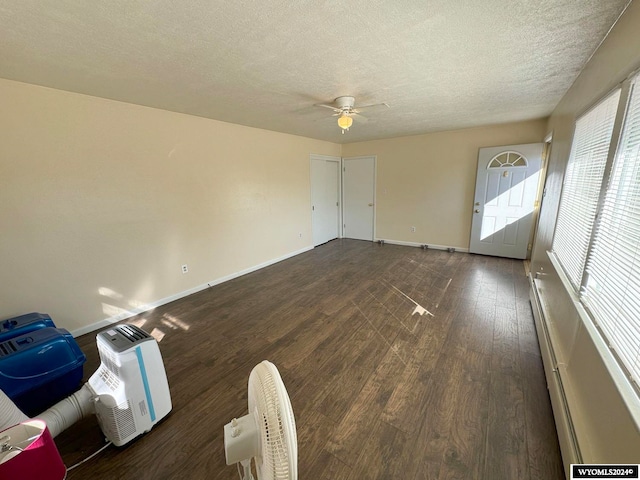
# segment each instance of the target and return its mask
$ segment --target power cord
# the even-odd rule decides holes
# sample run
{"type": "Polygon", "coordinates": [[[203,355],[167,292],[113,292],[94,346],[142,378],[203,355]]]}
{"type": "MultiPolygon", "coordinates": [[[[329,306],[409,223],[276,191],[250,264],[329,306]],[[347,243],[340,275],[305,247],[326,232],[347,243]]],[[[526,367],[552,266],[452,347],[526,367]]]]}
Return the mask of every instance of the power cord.
{"type": "Polygon", "coordinates": [[[103,451],[113,443],[109,441],[102,447],[97,451],[92,454],[79,462],[68,468],[67,467],[67,472],[72,470],[84,463],[88,461],[103,451]]]}

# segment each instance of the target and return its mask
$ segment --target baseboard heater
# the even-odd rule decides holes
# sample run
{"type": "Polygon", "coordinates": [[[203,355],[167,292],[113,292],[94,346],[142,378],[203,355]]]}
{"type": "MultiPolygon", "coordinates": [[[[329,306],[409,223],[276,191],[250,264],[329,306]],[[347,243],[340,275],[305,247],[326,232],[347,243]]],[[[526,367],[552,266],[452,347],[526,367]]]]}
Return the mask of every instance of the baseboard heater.
{"type": "Polygon", "coordinates": [[[572,463],[583,463],[579,445],[571,415],[570,409],[562,379],[561,367],[558,363],[549,331],[543,305],[540,299],[533,273],[529,273],[530,287],[530,299],[539,343],[550,397],[562,456],[566,472],[572,463]]]}

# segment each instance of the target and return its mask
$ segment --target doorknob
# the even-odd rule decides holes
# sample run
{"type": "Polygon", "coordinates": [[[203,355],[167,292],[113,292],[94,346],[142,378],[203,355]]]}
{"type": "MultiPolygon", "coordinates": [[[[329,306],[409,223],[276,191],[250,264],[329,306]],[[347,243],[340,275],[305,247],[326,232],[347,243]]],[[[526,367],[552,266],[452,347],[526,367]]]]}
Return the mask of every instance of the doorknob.
{"type": "Polygon", "coordinates": [[[368,206],[370,206],[370,207],[374,205],[373,203],[369,203],[368,206]]]}
{"type": "Polygon", "coordinates": [[[474,213],[480,213],[480,209],[476,209],[475,208],[474,213]]]}

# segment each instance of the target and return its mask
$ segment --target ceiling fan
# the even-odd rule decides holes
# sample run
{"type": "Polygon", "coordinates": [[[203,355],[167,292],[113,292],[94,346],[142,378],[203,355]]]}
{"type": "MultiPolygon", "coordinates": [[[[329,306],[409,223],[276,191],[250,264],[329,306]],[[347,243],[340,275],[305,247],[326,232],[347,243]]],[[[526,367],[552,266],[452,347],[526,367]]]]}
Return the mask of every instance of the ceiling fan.
{"type": "Polygon", "coordinates": [[[350,128],[353,123],[354,118],[365,123],[368,119],[360,114],[361,110],[377,107],[384,107],[389,108],[389,104],[385,103],[373,104],[356,107],[355,104],[355,97],[351,96],[342,96],[336,98],[332,104],[315,104],[314,106],[327,108],[334,111],[333,116],[338,116],[338,124],[342,130],[342,134],[350,128]]]}

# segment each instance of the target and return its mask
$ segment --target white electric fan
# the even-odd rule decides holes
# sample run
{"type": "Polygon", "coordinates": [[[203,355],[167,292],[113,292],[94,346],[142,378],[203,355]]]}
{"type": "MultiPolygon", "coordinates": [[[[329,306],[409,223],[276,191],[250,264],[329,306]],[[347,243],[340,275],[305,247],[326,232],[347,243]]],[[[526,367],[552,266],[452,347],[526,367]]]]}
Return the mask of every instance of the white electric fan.
{"type": "Polygon", "coordinates": [[[273,364],[265,360],[252,369],[248,384],[248,403],[249,413],[241,418],[234,419],[224,427],[224,441],[227,466],[239,462],[244,468],[243,480],[254,480],[251,471],[251,459],[254,457],[258,480],[297,480],[297,438],[294,415],[288,394],[278,370],[273,364]]]}

